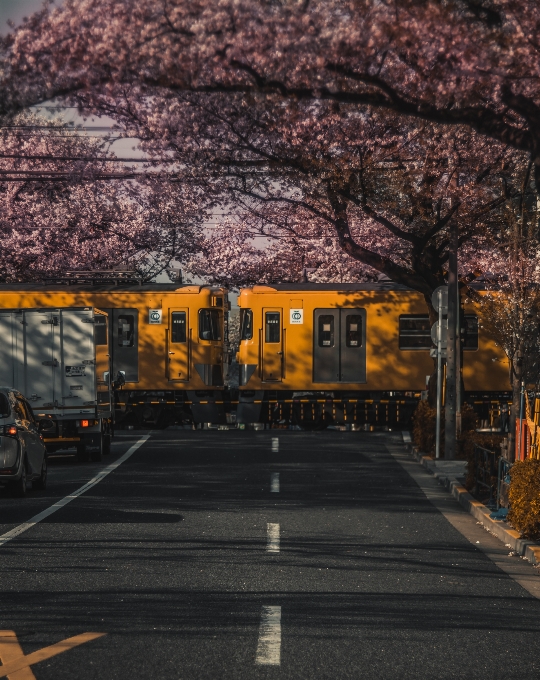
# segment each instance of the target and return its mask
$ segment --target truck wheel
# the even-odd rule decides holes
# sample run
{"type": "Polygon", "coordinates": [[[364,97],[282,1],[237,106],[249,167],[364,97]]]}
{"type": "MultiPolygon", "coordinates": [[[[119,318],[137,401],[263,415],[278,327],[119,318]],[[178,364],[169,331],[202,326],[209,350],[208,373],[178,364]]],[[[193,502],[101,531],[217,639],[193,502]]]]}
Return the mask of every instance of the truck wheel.
{"type": "Polygon", "coordinates": [[[91,451],[90,457],[93,462],[99,462],[102,460],[104,452],[104,436],[101,432],[100,438],[99,447],[91,451]]]}
{"type": "Polygon", "coordinates": [[[26,463],[24,459],[22,466],[22,472],[21,477],[18,481],[14,482],[12,488],[12,492],[15,497],[22,498],[26,496],[27,492],[27,482],[26,463]]]}
{"type": "Polygon", "coordinates": [[[88,453],[86,443],[87,442],[81,441],[77,444],[76,451],[77,461],[81,463],[89,461],[88,453]]]}
{"type": "Polygon", "coordinates": [[[48,456],[44,455],[40,477],[33,482],[33,488],[40,490],[45,490],[47,485],[47,457],[48,456]]]}
{"type": "Polygon", "coordinates": [[[107,434],[103,435],[103,455],[109,455],[111,452],[111,434],[107,434]]]}

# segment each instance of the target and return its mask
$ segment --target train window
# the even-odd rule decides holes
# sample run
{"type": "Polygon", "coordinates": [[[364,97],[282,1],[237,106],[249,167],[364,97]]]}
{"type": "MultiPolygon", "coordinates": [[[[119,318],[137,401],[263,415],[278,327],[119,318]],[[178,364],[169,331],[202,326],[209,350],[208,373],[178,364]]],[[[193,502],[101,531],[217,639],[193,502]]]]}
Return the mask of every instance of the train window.
{"type": "Polygon", "coordinates": [[[199,338],[203,340],[217,341],[221,339],[221,333],[220,312],[215,309],[199,309],[199,338]]]}
{"type": "Polygon", "coordinates": [[[461,324],[464,329],[465,327],[465,332],[463,338],[463,349],[471,351],[478,350],[478,317],[475,315],[465,315],[464,318],[465,324],[461,324]]]}
{"type": "Polygon", "coordinates": [[[265,343],[280,343],[280,312],[265,312],[265,343]]]}
{"type": "Polygon", "coordinates": [[[346,315],[346,347],[361,347],[362,343],[362,315],[346,315]]]}
{"type": "Polygon", "coordinates": [[[96,345],[107,345],[107,317],[101,315],[97,315],[94,317],[95,337],[95,341],[96,345]]]}
{"type": "Polygon", "coordinates": [[[429,316],[427,315],[403,315],[399,317],[399,349],[404,350],[419,349],[423,350],[432,348],[431,331],[431,326],[429,320],[429,316]]]}
{"type": "Polygon", "coordinates": [[[134,347],[135,331],[135,317],[132,315],[118,315],[118,346],[123,347],[134,347]]]}
{"type": "Polygon", "coordinates": [[[334,347],[334,315],[320,315],[318,322],[318,345],[321,347],[334,347]]]}
{"type": "Polygon", "coordinates": [[[251,309],[241,309],[240,312],[241,340],[251,340],[253,337],[253,313],[251,309]]]}
{"type": "Polygon", "coordinates": [[[185,343],[187,340],[187,333],[186,312],[172,312],[172,320],[171,343],[185,343]]]}

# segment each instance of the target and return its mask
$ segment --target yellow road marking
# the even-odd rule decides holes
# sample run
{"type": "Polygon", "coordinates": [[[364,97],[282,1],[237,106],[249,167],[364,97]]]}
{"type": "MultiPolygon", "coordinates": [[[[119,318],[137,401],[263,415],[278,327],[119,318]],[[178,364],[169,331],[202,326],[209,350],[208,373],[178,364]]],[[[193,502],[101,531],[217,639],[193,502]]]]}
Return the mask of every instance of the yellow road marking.
{"type": "MultiPolygon", "coordinates": [[[[0,631],[0,660],[4,666],[19,659],[25,655],[13,631],[0,631]]],[[[35,676],[29,666],[13,672],[8,676],[8,680],[35,680],[35,676]]]]}
{"type": "Polygon", "coordinates": [[[28,655],[24,655],[14,631],[0,631],[0,659],[2,663],[0,667],[0,678],[6,677],[10,680],[35,680],[35,676],[30,668],[32,665],[48,659],[75,647],[106,635],[106,633],[95,633],[89,632],[75,636],[36,651],[28,655]]]}

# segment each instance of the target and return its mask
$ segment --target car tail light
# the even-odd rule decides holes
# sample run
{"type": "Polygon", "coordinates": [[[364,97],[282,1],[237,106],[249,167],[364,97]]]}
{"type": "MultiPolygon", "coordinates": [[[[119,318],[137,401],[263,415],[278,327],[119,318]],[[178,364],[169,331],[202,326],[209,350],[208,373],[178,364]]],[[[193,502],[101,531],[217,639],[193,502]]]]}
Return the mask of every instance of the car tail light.
{"type": "Polygon", "coordinates": [[[6,436],[16,437],[18,434],[18,430],[17,426],[13,425],[6,425],[4,426],[3,427],[3,434],[6,436]]]}

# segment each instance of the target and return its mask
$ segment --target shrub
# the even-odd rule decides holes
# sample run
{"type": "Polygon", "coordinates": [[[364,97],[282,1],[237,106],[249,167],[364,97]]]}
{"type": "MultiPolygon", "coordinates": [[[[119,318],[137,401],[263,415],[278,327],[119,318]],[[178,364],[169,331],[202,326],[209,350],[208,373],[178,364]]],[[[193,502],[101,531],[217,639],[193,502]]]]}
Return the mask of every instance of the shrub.
{"type": "MultiPolygon", "coordinates": [[[[418,404],[413,415],[413,425],[412,436],[414,444],[423,452],[427,454],[432,454],[435,450],[436,409],[431,407],[427,401],[422,400],[418,404]]],[[[443,437],[441,437],[441,448],[443,445],[443,437]]]]}
{"type": "Polygon", "coordinates": [[[478,417],[476,413],[472,407],[467,404],[463,404],[461,412],[462,424],[462,428],[461,426],[462,433],[467,433],[476,430],[478,423],[478,417]]]}
{"type": "MultiPolygon", "coordinates": [[[[436,441],[436,408],[431,407],[427,401],[420,401],[413,415],[413,442],[421,451],[427,454],[434,454],[436,441]]],[[[464,442],[473,435],[477,435],[474,431],[477,425],[477,416],[472,407],[464,403],[461,410],[462,418],[462,432],[464,433],[458,441],[457,458],[465,458],[464,447],[464,442]]],[[[441,429],[440,452],[441,457],[444,457],[444,427],[445,421],[443,408],[441,415],[441,429]]]]}
{"type": "Polygon", "coordinates": [[[527,459],[523,461],[516,461],[510,470],[511,482],[509,490],[509,502],[510,506],[508,518],[512,525],[526,537],[532,539],[540,537],[540,460],[527,459]]]}

